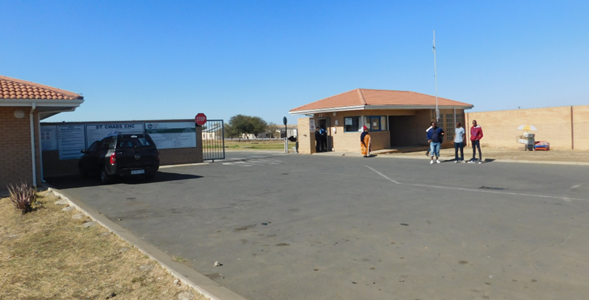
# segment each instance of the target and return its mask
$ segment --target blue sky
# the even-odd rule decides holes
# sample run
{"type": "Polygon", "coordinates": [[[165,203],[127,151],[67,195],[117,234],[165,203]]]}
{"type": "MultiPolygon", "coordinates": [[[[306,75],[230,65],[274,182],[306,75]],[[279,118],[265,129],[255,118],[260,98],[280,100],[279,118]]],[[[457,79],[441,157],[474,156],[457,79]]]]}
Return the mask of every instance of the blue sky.
{"type": "Polygon", "coordinates": [[[405,90],[435,95],[432,32],[436,29],[438,96],[474,104],[474,111],[481,111],[589,104],[589,1],[232,1],[12,1],[4,2],[0,14],[0,35],[3,41],[0,51],[0,75],[31,81],[83,94],[85,101],[75,112],[59,114],[45,121],[77,121],[192,118],[201,111],[211,119],[227,119],[236,114],[253,115],[280,124],[284,115],[294,124],[297,117],[288,115],[289,109],[357,88],[405,90]]]}

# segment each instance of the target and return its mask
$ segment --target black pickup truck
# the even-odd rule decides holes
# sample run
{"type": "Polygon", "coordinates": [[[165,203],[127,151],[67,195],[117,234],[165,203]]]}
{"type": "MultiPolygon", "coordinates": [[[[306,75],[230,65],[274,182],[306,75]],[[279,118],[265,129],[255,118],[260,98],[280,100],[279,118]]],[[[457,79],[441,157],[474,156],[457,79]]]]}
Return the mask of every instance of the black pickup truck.
{"type": "Polygon", "coordinates": [[[154,142],[147,133],[135,134],[120,134],[109,136],[99,141],[94,142],[89,148],[81,151],[84,154],[79,163],[79,172],[82,177],[86,177],[90,174],[100,174],[100,178],[103,183],[110,183],[115,176],[131,176],[140,175],[149,180],[153,179],[159,167],[159,153],[154,142]]]}

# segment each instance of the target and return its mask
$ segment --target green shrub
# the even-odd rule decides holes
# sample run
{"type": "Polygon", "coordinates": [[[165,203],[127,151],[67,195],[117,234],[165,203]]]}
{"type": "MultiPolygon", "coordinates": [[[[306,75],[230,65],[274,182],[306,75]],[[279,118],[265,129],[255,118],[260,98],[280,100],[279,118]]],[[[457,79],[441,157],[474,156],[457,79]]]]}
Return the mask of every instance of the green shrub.
{"type": "Polygon", "coordinates": [[[8,189],[10,193],[10,198],[16,209],[21,211],[23,215],[28,212],[32,211],[32,205],[35,201],[36,197],[35,189],[31,186],[26,183],[22,183],[19,185],[15,185],[9,184],[8,189]]]}

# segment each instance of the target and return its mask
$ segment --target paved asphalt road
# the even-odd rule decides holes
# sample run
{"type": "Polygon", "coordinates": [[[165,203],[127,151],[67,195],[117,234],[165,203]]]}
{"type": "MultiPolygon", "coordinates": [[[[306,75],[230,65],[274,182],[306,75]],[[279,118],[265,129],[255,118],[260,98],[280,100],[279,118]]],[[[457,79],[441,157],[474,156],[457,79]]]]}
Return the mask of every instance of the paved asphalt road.
{"type": "Polygon", "coordinates": [[[97,180],[65,179],[54,181],[54,185],[103,213],[108,217],[171,255],[186,258],[194,269],[249,299],[589,299],[589,257],[589,167],[489,162],[481,165],[445,163],[430,166],[426,157],[422,160],[376,157],[372,158],[287,155],[276,153],[230,152],[227,160],[207,165],[164,168],[151,184],[131,179],[108,185],[100,185],[97,180]],[[222,267],[213,267],[215,260],[222,263],[222,267]]]}

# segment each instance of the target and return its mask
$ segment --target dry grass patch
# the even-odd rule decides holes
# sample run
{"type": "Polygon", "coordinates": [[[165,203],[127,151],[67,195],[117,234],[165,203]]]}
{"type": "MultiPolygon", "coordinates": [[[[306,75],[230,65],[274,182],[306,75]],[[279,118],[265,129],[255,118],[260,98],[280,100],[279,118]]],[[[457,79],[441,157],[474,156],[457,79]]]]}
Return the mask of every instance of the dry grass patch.
{"type": "Polygon", "coordinates": [[[3,299],[178,299],[193,294],[192,299],[208,299],[182,283],[174,284],[175,278],[158,264],[129,244],[99,225],[85,228],[82,224],[90,220],[85,217],[80,220],[75,220],[71,217],[78,213],[75,209],[68,212],[60,211],[64,207],[53,203],[59,199],[50,193],[39,193],[38,204],[31,213],[23,214],[16,210],[8,198],[0,198],[0,294],[3,299]]]}
{"type": "MultiPolygon", "coordinates": [[[[238,150],[284,150],[284,140],[282,139],[280,140],[251,140],[253,141],[245,140],[240,141],[236,140],[225,140],[225,147],[229,149],[238,150]]],[[[290,142],[289,140],[288,145],[289,149],[296,146],[296,142],[290,142]]]]}

